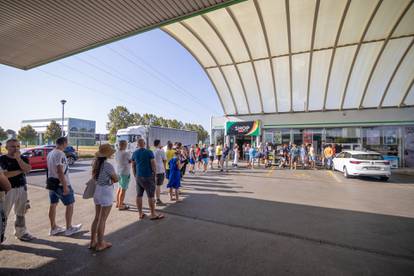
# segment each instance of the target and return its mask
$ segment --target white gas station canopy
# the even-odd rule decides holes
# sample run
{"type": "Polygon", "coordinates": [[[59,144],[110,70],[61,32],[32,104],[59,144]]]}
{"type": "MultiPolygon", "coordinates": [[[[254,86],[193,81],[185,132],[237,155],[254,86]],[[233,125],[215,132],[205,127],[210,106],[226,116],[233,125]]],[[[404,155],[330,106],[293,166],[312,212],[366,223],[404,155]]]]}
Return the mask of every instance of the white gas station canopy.
{"type": "Polygon", "coordinates": [[[198,61],[205,70],[214,85],[226,115],[235,115],[355,109],[414,106],[414,51],[413,47],[414,35],[414,1],[406,0],[250,0],[165,26],[163,29],[182,44],[198,61]]]}

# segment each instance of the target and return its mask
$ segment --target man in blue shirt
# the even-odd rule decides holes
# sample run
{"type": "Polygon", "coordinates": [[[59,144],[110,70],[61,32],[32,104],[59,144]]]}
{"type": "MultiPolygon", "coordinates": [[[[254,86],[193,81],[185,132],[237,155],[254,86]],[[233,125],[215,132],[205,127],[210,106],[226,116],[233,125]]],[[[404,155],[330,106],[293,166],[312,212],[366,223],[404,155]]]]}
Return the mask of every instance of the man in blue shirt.
{"type": "Polygon", "coordinates": [[[142,209],[142,198],[145,190],[147,194],[151,215],[150,220],[157,220],[165,217],[161,214],[157,214],[155,211],[155,202],[154,197],[156,188],[155,183],[156,163],[154,157],[154,155],[152,151],[145,148],[145,140],[141,138],[138,141],[138,149],[133,153],[132,158],[132,165],[133,173],[135,177],[137,186],[137,206],[139,214],[140,219],[142,219],[146,216],[142,209]]]}

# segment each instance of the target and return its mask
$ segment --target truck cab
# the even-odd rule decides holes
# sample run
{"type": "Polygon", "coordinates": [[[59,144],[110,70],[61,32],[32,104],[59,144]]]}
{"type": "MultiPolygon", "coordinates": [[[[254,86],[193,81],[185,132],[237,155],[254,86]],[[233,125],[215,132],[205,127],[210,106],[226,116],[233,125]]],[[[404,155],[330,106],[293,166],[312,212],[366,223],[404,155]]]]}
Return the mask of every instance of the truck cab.
{"type": "Polygon", "coordinates": [[[146,139],[146,127],[141,125],[139,126],[133,126],[123,129],[118,130],[116,137],[116,146],[118,149],[119,145],[119,141],[123,140],[127,141],[127,151],[132,152],[137,148],[137,143],[138,139],[142,138],[146,139]]]}

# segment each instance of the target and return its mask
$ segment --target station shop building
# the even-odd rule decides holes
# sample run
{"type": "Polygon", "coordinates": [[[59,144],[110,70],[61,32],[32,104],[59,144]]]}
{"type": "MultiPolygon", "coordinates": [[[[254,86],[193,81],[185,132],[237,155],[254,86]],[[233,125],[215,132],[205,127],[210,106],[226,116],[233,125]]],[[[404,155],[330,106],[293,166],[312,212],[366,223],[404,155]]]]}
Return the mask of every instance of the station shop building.
{"type": "Polygon", "coordinates": [[[232,144],[236,143],[240,146],[245,143],[256,145],[261,142],[276,145],[294,143],[298,145],[305,144],[313,144],[319,155],[324,144],[339,144],[343,149],[360,150],[373,150],[380,153],[390,160],[395,160],[397,167],[414,167],[414,122],[413,118],[414,108],[407,108],[403,109],[390,109],[357,111],[359,110],[300,113],[289,114],[242,116],[211,117],[211,143],[216,144],[226,142],[232,144]]]}

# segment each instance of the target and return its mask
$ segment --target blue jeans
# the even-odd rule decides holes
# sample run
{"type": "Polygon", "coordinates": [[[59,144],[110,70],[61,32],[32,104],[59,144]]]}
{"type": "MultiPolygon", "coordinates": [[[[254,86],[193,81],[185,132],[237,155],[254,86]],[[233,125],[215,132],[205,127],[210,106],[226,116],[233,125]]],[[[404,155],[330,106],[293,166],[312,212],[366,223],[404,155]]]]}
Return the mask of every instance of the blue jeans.
{"type": "Polygon", "coordinates": [[[328,168],[331,168],[332,166],[332,157],[328,157],[327,159],[326,157],[327,163],[328,168]]]}

